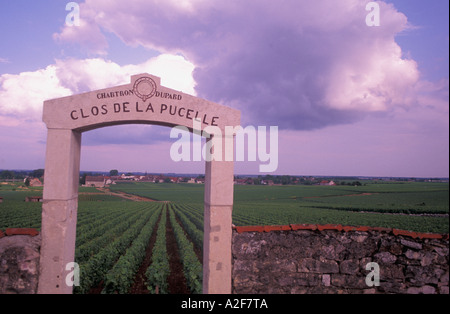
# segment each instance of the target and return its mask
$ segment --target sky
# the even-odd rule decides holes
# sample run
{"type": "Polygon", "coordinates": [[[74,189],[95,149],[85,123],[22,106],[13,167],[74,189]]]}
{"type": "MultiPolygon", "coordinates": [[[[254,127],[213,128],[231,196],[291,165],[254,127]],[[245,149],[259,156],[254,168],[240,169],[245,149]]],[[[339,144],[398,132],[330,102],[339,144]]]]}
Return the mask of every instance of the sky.
{"type": "MultiPolygon", "coordinates": [[[[368,0],[164,0],[88,0],[75,2],[79,7],[79,20],[73,7],[65,8],[70,1],[54,0],[0,0],[0,169],[36,169],[45,167],[46,126],[42,121],[42,101],[128,83],[132,74],[149,73],[160,77],[164,86],[240,110],[242,115],[242,126],[278,126],[278,146],[273,142],[271,148],[278,148],[277,169],[270,173],[259,172],[262,161],[235,161],[235,174],[409,177],[449,177],[449,2],[445,0],[396,0],[376,1],[379,10],[367,9],[368,0]]],[[[81,166],[83,171],[107,171],[117,168],[120,172],[179,173],[204,173],[204,162],[173,162],[169,151],[176,140],[170,137],[170,129],[152,125],[123,125],[83,132],[81,166]]]]}

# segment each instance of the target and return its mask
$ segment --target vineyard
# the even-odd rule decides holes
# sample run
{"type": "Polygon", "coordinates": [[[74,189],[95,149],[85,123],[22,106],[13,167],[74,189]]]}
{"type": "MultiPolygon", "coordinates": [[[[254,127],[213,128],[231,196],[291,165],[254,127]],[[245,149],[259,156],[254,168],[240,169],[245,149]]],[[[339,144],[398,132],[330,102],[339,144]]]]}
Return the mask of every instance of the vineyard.
{"type": "MultiPolygon", "coordinates": [[[[80,294],[201,293],[202,287],[203,213],[203,185],[185,184],[126,183],[111,186],[109,190],[98,190],[94,188],[80,188],[75,259],[80,267],[80,286],[74,288],[74,292],[80,294]],[[130,198],[121,197],[118,192],[141,197],[140,201],[134,201],[130,198]]],[[[448,215],[449,211],[448,184],[369,184],[365,186],[236,186],[233,214],[233,224],[240,226],[249,225],[283,225],[299,223],[356,225],[396,228],[414,231],[448,233],[449,227],[448,215]]],[[[24,203],[25,196],[42,196],[42,188],[20,189],[17,185],[0,187],[0,197],[4,199],[0,206],[0,231],[10,227],[40,229],[42,203],[24,203]]]]}
{"type": "MultiPolygon", "coordinates": [[[[423,232],[449,233],[449,187],[448,183],[413,183],[368,184],[363,186],[273,186],[235,185],[233,215],[233,224],[238,226],[253,225],[286,225],[294,223],[327,224],[335,224],[395,228],[423,232]]],[[[111,189],[163,201],[170,201],[176,204],[183,204],[186,211],[195,212],[202,217],[203,199],[203,186],[192,184],[175,184],[128,183],[115,185],[111,189]]]]}
{"type": "Polygon", "coordinates": [[[181,262],[187,293],[202,293],[202,264],[195,251],[201,250],[201,246],[194,247],[197,242],[191,241],[184,231],[189,229],[190,233],[202,236],[203,231],[191,224],[186,228],[176,214],[180,209],[176,206],[168,203],[134,202],[127,203],[126,210],[115,209],[111,210],[114,204],[106,202],[94,210],[82,209],[79,214],[79,223],[80,227],[77,231],[77,244],[75,260],[80,266],[81,285],[75,288],[75,293],[102,293],[106,294],[119,293],[130,293],[131,289],[140,293],[158,293],[165,294],[178,287],[169,287],[170,275],[179,276],[179,272],[172,274],[169,260],[175,258],[181,262]],[[176,241],[176,248],[169,251],[167,242],[169,225],[175,235],[176,241]],[[145,273],[144,287],[132,287],[143,278],[137,278],[137,274],[145,273]],[[150,262],[142,269],[146,257],[150,262]]]}

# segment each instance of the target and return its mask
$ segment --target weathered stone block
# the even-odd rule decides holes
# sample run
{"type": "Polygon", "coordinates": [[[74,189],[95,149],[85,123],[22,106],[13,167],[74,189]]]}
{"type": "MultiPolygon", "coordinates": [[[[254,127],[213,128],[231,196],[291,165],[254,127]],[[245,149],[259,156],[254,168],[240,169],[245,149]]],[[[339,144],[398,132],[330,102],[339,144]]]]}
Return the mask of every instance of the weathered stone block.
{"type": "Polygon", "coordinates": [[[449,248],[447,247],[441,247],[433,246],[433,250],[440,256],[448,257],[449,255],[449,248]]]}
{"type": "MultiPolygon", "coordinates": [[[[383,293],[392,294],[396,293],[398,294],[402,294],[406,293],[407,288],[406,284],[400,281],[396,281],[391,279],[392,278],[388,278],[389,281],[382,281],[380,282],[380,286],[376,287],[379,292],[383,293]]],[[[380,279],[384,280],[383,278],[380,279]]]]}
{"type": "Polygon", "coordinates": [[[436,293],[436,289],[434,287],[427,285],[420,287],[412,287],[408,288],[406,293],[411,294],[434,294],[436,293]]]}
{"type": "Polygon", "coordinates": [[[359,276],[343,274],[332,274],[331,277],[331,283],[333,286],[357,289],[361,289],[368,288],[365,281],[365,276],[359,276]]]}
{"type": "Polygon", "coordinates": [[[277,260],[273,263],[273,267],[278,271],[289,273],[290,272],[297,272],[297,268],[296,264],[292,261],[286,260],[277,260]]]}
{"type": "Polygon", "coordinates": [[[410,250],[409,248],[404,255],[409,259],[421,260],[424,256],[424,253],[410,250]]]}
{"type": "Polygon", "coordinates": [[[39,262],[40,236],[33,237],[21,235],[16,236],[10,236],[0,239],[0,294],[35,294],[37,291],[39,262]]]}
{"type": "Polygon", "coordinates": [[[403,246],[411,248],[418,250],[421,250],[423,246],[422,245],[421,243],[408,240],[404,239],[401,239],[400,242],[403,246]]]}
{"type": "Polygon", "coordinates": [[[288,275],[285,275],[281,273],[277,273],[273,275],[278,276],[276,281],[279,285],[284,286],[300,286],[313,287],[321,284],[321,276],[317,274],[309,273],[292,273],[288,275]]]}
{"type": "Polygon", "coordinates": [[[322,284],[327,287],[329,287],[331,284],[331,275],[327,274],[323,274],[325,275],[322,275],[322,284]]]}
{"type": "Polygon", "coordinates": [[[343,274],[355,274],[359,272],[360,270],[359,260],[346,260],[346,261],[342,261],[340,264],[340,272],[343,274]]]}
{"type": "Polygon", "coordinates": [[[398,258],[394,255],[388,252],[382,252],[374,255],[374,260],[377,262],[385,264],[390,264],[395,263],[395,262],[397,259],[398,258]]]}
{"type": "Polygon", "coordinates": [[[439,281],[442,283],[443,283],[448,285],[449,281],[449,273],[448,268],[446,272],[446,273],[441,276],[439,281]]]}
{"type": "Polygon", "coordinates": [[[440,278],[444,272],[444,271],[440,269],[436,269],[432,267],[414,266],[409,265],[406,270],[406,278],[412,283],[416,285],[429,284],[438,284],[440,278]]]}
{"type": "Polygon", "coordinates": [[[404,267],[403,265],[391,264],[387,264],[380,266],[380,276],[381,280],[385,280],[398,279],[403,281],[405,277],[404,274],[404,267]]]}
{"type": "Polygon", "coordinates": [[[311,272],[314,273],[338,273],[339,271],[339,266],[337,262],[332,260],[317,260],[309,258],[304,258],[306,259],[300,259],[298,263],[298,272],[302,272],[307,273],[311,272]]]}

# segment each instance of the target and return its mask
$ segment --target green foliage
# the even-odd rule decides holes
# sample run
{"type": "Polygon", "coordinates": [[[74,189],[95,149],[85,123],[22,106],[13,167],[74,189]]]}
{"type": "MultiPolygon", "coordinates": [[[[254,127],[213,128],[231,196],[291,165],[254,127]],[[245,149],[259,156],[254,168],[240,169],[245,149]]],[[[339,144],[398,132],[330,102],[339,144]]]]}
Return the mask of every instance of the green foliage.
{"type": "Polygon", "coordinates": [[[88,250],[91,256],[88,260],[80,262],[80,287],[75,287],[74,291],[77,293],[88,293],[92,288],[97,286],[104,279],[106,275],[113,267],[120,257],[124,254],[126,250],[141,232],[144,227],[154,212],[154,208],[145,208],[149,203],[135,203],[143,206],[142,211],[137,211],[129,220],[122,222],[120,230],[115,230],[116,233],[109,231],[104,239],[83,249],[88,250]]]}
{"type": "MultiPolygon", "coordinates": [[[[355,225],[382,226],[424,232],[430,232],[449,233],[449,227],[448,215],[449,211],[449,183],[414,182],[374,183],[367,181],[361,181],[361,185],[345,185],[329,186],[307,185],[282,185],[278,186],[256,185],[234,185],[234,196],[233,221],[234,225],[264,225],[302,223],[314,223],[318,224],[335,223],[355,225]]],[[[161,200],[166,200],[183,207],[182,211],[185,215],[189,212],[188,207],[193,207],[199,216],[203,214],[203,197],[204,185],[192,184],[171,184],[134,183],[130,184],[118,184],[113,188],[125,192],[161,200]]],[[[350,183],[358,181],[351,179],[350,183]]]]}
{"type": "Polygon", "coordinates": [[[174,212],[171,207],[169,210],[171,224],[174,231],[180,255],[187,284],[193,294],[198,294],[202,293],[202,289],[203,271],[202,266],[197,257],[194,250],[193,243],[188,240],[182,228],[176,220],[174,212]]]}
{"type": "Polygon", "coordinates": [[[112,176],[118,176],[119,174],[118,170],[116,169],[112,169],[114,170],[110,170],[109,175],[112,176]]]}
{"type": "Polygon", "coordinates": [[[170,269],[169,258],[167,253],[166,242],[166,233],[167,211],[165,207],[162,211],[161,218],[158,227],[156,241],[153,248],[152,255],[152,262],[146,272],[147,280],[147,287],[150,292],[153,293],[166,294],[168,293],[168,284],[167,279],[170,273],[170,269]]]}
{"type": "Polygon", "coordinates": [[[40,178],[44,176],[44,174],[45,170],[43,169],[36,169],[31,172],[30,176],[34,178],[40,178]]]}
{"type": "Polygon", "coordinates": [[[391,183],[389,184],[369,184],[361,186],[241,186],[235,186],[235,204],[233,210],[233,223],[237,225],[270,225],[300,223],[327,224],[327,223],[359,226],[363,225],[395,228],[423,232],[429,232],[448,233],[449,229],[448,215],[449,209],[448,183],[391,183]]]}
{"type": "Polygon", "coordinates": [[[13,201],[6,198],[3,203],[0,203],[0,230],[4,230],[8,228],[32,228],[40,230],[41,226],[42,203],[27,203],[23,201],[13,201]]]}
{"type": "Polygon", "coordinates": [[[197,247],[201,250],[203,250],[203,238],[204,234],[203,229],[203,218],[200,218],[196,210],[190,208],[184,204],[182,205],[175,204],[171,206],[172,211],[173,210],[183,226],[183,228],[197,247]]]}
{"type": "Polygon", "coordinates": [[[114,266],[107,274],[105,278],[105,286],[102,293],[107,294],[117,293],[124,294],[128,292],[133,282],[135,275],[139,268],[145,256],[147,246],[158,218],[161,212],[161,207],[159,207],[153,214],[148,221],[137,238],[133,242],[131,246],[127,250],[125,254],[120,257],[118,261],[114,266]]]}
{"type": "Polygon", "coordinates": [[[12,179],[16,178],[16,175],[14,171],[4,170],[0,172],[0,179],[12,179]]]}

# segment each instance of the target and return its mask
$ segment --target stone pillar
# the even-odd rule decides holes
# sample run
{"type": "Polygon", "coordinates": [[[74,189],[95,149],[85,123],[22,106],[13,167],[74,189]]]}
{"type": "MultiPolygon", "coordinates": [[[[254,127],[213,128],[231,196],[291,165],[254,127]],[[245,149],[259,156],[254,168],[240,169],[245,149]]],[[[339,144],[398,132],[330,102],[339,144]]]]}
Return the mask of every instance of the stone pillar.
{"type": "Polygon", "coordinates": [[[230,294],[232,287],[231,279],[232,263],[231,247],[232,245],[232,217],[233,201],[234,179],[234,165],[233,161],[219,161],[214,160],[206,162],[205,181],[204,218],[203,273],[203,293],[208,294],[230,294]]]}
{"type": "Polygon", "coordinates": [[[48,129],[46,157],[44,185],[41,235],[42,233],[42,242],[40,262],[40,275],[38,287],[38,294],[72,294],[72,286],[66,284],[66,278],[72,270],[65,270],[68,263],[74,262],[76,231],[79,177],[81,142],[81,133],[64,129],[48,129]]]}

